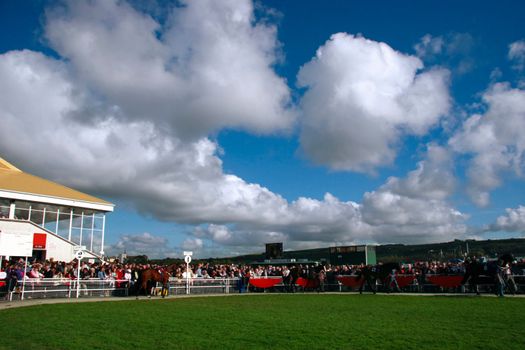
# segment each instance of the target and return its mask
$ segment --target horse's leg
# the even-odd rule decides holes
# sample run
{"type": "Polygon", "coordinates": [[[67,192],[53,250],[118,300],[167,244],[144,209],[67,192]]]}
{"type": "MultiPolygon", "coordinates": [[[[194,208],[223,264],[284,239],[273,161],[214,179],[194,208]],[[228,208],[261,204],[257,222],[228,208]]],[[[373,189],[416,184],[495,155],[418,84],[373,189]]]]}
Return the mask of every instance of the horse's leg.
{"type": "Polygon", "coordinates": [[[365,282],[366,284],[375,295],[375,292],[371,285],[370,280],[370,276],[363,275],[362,277],[362,281],[359,290],[359,291],[361,295],[363,291],[363,287],[365,286],[365,282]]]}
{"type": "Polygon", "coordinates": [[[364,284],[366,280],[367,279],[363,278],[360,284],[359,291],[360,294],[362,294],[364,284]]]}
{"type": "Polygon", "coordinates": [[[156,287],[156,282],[154,282],[150,285],[152,286],[147,290],[149,290],[148,297],[150,299],[151,299],[153,292],[154,289],[155,291],[156,287]]]}
{"type": "Polygon", "coordinates": [[[471,289],[475,294],[479,296],[480,294],[478,283],[477,279],[471,279],[470,283],[472,283],[472,285],[471,289]]]}
{"type": "Polygon", "coordinates": [[[142,281],[137,281],[136,283],[135,290],[135,294],[137,300],[139,298],[139,294],[141,290],[142,286],[142,281]]]}
{"type": "Polygon", "coordinates": [[[138,299],[139,295],[142,290],[147,294],[147,280],[142,280],[140,284],[137,284],[136,295],[136,299],[138,299]]]}
{"type": "Polygon", "coordinates": [[[515,294],[517,290],[517,287],[515,282],[513,278],[514,277],[508,277],[507,280],[507,284],[509,291],[512,295],[516,295],[515,294]]]}
{"type": "Polygon", "coordinates": [[[376,280],[371,278],[370,276],[369,279],[368,278],[367,283],[372,291],[374,295],[375,295],[377,291],[375,286],[374,286],[376,280]],[[372,283],[373,281],[374,283],[372,283]]]}

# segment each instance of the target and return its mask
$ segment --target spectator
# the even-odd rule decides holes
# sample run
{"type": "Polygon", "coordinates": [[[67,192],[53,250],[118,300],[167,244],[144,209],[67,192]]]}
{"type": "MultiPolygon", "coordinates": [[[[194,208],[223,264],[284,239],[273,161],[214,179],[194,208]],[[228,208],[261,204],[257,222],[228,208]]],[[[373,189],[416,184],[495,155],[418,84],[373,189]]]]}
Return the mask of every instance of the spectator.
{"type": "Polygon", "coordinates": [[[31,278],[43,278],[44,276],[39,270],[39,265],[34,263],[30,270],[28,274],[28,277],[31,278]]]}

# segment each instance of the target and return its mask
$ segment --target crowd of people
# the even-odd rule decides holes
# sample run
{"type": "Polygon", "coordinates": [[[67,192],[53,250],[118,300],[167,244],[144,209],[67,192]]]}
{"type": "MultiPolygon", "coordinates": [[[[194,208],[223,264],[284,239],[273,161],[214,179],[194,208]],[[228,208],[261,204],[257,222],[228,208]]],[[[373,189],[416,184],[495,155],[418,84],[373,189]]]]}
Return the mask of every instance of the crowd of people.
{"type": "MultiPolygon", "coordinates": [[[[121,262],[117,260],[112,262],[91,262],[82,259],[80,269],[78,269],[77,260],[67,262],[50,260],[46,261],[32,260],[26,267],[24,259],[2,261],[1,270],[5,285],[8,291],[12,291],[18,283],[24,279],[77,279],[80,270],[80,279],[112,280],[130,287],[139,279],[141,271],[147,269],[155,269],[159,271],[168,271],[173,279],[184,280],[188,278],[211,279],[237,278],[246,285],[250,278],[273,277],[282,277],[285,281],[295,274],[305,278],[317,278],[328,285],[337,285],[336,277],[342,275],[356,275],[364,265],[342,265],[336,266],[328,264],[306,265],[297,264],[291,265],[248,265],[197,263],[190,265],[190,270],[186,269],[186,264],[163,266],[152,264],[138,264],[121,262]]],[[[465,273],[465,264],[460,259],[447,262],[429,261],[401,264],[401,270],[396,272],[403,275],[415,275],[419,280],[423,279],[428,275],[461,275],[465,273]]],[[[522,260],[507,268],[507,273],[514,275],[525,275],[525,261],[522,260]]]]}

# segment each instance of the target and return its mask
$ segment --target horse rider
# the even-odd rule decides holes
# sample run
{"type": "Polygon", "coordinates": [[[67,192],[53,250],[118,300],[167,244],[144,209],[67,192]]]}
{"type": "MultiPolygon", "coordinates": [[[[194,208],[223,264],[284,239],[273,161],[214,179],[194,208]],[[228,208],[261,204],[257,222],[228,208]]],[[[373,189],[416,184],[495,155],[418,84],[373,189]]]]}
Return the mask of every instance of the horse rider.
{"type": "Polygon", "coordinates": [[[506,264],[504,268],[504,280],[511,294],[515,294],[517,290],[517,287],[514,278],[512,274],[512,270],[511,266],[508,265],[510,264],[506,264]]]}
{"type": "Polygon", "coordinates": [[[389,293],[394,289],[391,287],[395,286],[395,291],[399,292],[401,291],[398,284],[396,277],[397,270],[395,268],[393,269],[392,269],[390,274],[389,276],[390,278],[388,286],[388,291],[389,293]]]}

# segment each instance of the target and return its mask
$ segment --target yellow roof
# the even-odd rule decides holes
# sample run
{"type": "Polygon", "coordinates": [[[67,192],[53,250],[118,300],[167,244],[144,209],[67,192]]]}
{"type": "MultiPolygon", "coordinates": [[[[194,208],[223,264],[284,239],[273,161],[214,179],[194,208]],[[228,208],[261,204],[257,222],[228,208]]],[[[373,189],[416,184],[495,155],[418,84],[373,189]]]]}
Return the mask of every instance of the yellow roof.
{"type": "Polygon", "coordinates": [[[0,191],[5,191],[38,196],[41,197],[48,197],[58,199],[62,199],[75,202],[82,202],[113,207],[113,204],[98,198],[56,183],[24,172],[14,166],[0,157],[0,191]]]}
{"type": "Polygon", "coordinates": [[[11,170],[20,171],[20,170],[11,164],[4,160],[5,159],[0,158],[0,170],[11,170]]]}

